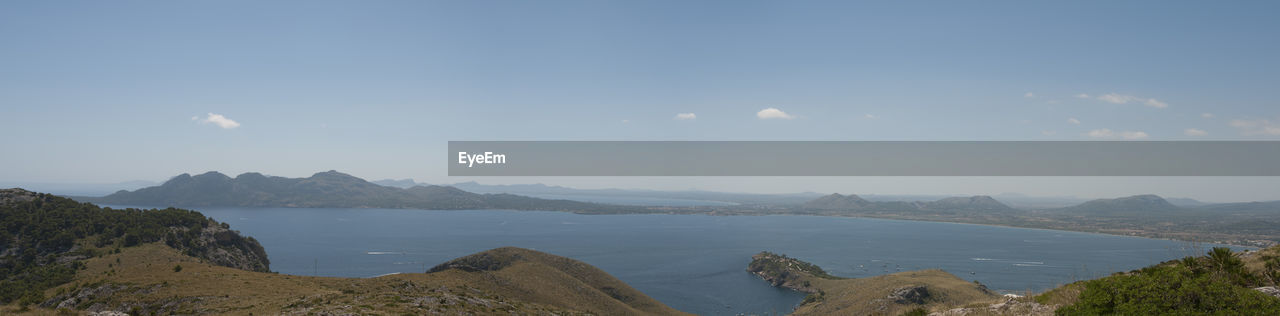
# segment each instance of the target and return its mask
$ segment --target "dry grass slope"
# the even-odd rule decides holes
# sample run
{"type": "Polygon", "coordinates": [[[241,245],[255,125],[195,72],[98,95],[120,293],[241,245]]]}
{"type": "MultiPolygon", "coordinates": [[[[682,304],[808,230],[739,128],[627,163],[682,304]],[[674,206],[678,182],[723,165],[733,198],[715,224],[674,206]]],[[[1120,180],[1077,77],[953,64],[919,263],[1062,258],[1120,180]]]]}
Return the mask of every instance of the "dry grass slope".
{"type": "Polygon", "coordinates": [[[944,310],[949,307],[960,306],[978,303],[993,303],[999,301],[999,297],[982,286],[959,278],[944,271],[935,269],[931,270],[910,271],[859,279],[831,279],[813,278],[808,280],[824,293],[824,299],[798,307],[793,315],[898,315],[912,309],[921,308],[928,310],[944,310]]]}
{"type": "MultiPolygon", "coordinates": [[[[212,265],[179,253],[164,245],[149,244],[85,261],[87,268],[78,272],[75,281],[48,291],[45,296],[52,298],[45,306],[21,313],[38,315],[55,314],[61,308],[82,311],[121,310],[139,314],[170,314],[295,315],[324,314],[398,315],[411,314],[467,315],[677,315],[682,313],[658,302],[600,270],[575,260],[518,248],[502,248],[475,254],[503,264],[500,268],[489,270],[444,269],[431,273],[403,274],[364,279],[296,276],[247,271],[212,265]]],[[[0,306],[0,314],[20,314],[17,306],[0,306]]]]}

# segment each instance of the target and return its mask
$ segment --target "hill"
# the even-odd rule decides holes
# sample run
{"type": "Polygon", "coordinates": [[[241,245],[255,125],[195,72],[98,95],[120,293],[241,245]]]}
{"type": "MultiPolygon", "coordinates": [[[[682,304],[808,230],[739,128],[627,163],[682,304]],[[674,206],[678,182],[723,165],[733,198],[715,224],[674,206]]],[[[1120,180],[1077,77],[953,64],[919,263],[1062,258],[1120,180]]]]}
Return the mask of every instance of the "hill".
{"type": "Polygon", "coordinates": [[[261,272],[269,271],[269,261],[261,245],[254,238],[241,236],[228,225],[214,221],[197,212],[177,209],[150,210],[102,208],[92,204],[76,202],[70,199],[18,189],[0,190],[0,304],[20,300],[29,302],[41,300],[45,289],[69,282],[78,269],[83,268],[83,260],[147,243],[159,243],[179,252],[214,265],[261,272]]]}
{"type": "Polygon", "coordinates": [[[216,222],[197,212],[172,208],[160,210],[113,209],[19,189],[0,190],[0,314],[51,314],[60,309],[96,312],[122,312],[134,315],[189,314],[437,314],[604,315],[677,315],[684,314],[651,298],[601,270],[576,260],[519,248],[499,248],[449,261],[423,273],[400,274],[368,279],[289,276],[270,273],[265,251],[252,237],[242,237],[225,223],[216,222]]]}
{"type": "Polygon", "coordinates": [[[824,210],[839,210],[862,209],[872,204],[872,202],[866,200],[854,194],[846,195],[842,195],[837,193],[820,197],[805,203],[801,206],[805,208],[824,210]]]}
{"type": "Polygon", "coordinates": [[[439,209],[443,210],[476,209],[554,210],[580,212],[616,212],[619,206],[561,200],[551,200],[505,194],[477,194],[445,186],[415,186],[405,189],[375,184],[353,176],[335,171],[319,172],[308,178],[291,178],[268,176],[257,173],[245,173],[233,178],[217,172],[210,172],[194,176],[183,174],[172,178],[161,185],[132,191],[122,191],[100,198],[77,198],[96,203],[129,205],[194,207],[201,206],[248,207],[376,208],[439,209]]]}
{"type": "Polygon", "coordinates": [[[1000,297],[975,282],[967,282],[941,270],[910,271],[858,279],[847,279],[830,275],[815,265],[782,255],[765,252],[755,255],[747,270],[774,285],[811,294],[795,309],[794,315],[1080,315],[1273,315],[1280,314],[1280,260],[1280,245],[1259,251],[1236,253],[1227,248],[1214,248],[1204,256],[1188,257],[1098,279],[1071,283],[1031,297],[1010,296],[1000,297]]]}
{"type": "Polygon", "coordinates": [[[1147,216],[1176,213],[1184,211],[1181,207],[1175,206],[1157,195],[1138,195],[1126,197],[1109,199],[1096,199],[1074,206],[1056,209],[1059,212],[1077,215],[1127,216],[1147,216]]]}
{"type": "Polygon", "coordinates": [[[965,197],[951,197],[929,202],[925,202],[920,208],[935,210],[976,210],[999,211],[1008,211],[1013,209],[990,196],[981,195],[977,196],[965,197]]]}
{"type": "MultiPolygon", "coordinates": [[[[426,314],[491,315],[683,315],[597,269],[570,259],[524,249],[500,248],[465,257],[491,258],[491,269],[475,270],[444,268],[428,273],[397,274],[373,278],[343,278],[296,276],[239,270],[209,264],[159,244],[149,244],[87,260],[70,283],[47,291],[48,298],[29,307],[29,313],[43,314],[57,308],[93,312],[117,311],[137,315],[190,314],[320,315],[368,314],[381,315],[426,314]]],[[[21,306],[0,307],[0,314],[20,313],[21,306]]]]}
{"type": "Polygon", "coordinates": [[[989,196],[955,197],[944,198],[934,201],[919,201],[915,202],[897,201],[870,201],[853,194],[845,195],[835,193],[830,195],[823,196],[800,205],[800,209],[827,211],[862,212],[876,212],[880,213],[891,212],[905,213],[916,212],[944,212],[967,211],[1009,211],[1013,209],[989,196]]]}
{"type": "Polygon", "coordinates": [[[763,252],[754,256],[746,270],[775,285],[811,294],[795,309],[793,315],[898,315],[915,309],[930,310],[944,310],[950,307],[999,301],[999,296],[979,284],[966,281],[941,270],[927,270],[903,272],[866,278],[852,279],[831,276],[815,265],[779,254],[763,252]]]}

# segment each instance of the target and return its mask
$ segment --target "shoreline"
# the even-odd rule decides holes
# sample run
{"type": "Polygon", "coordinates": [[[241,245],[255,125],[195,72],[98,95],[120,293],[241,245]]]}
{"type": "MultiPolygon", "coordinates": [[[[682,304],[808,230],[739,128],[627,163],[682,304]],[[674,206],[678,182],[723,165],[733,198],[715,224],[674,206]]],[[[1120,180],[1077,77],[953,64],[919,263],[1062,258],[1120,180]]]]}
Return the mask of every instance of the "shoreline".
{"type": "MultiPolygon", "coordinates": [[[[580,215],[604,216],[619,215],[691,215],[714,216],[802,216],[844,218],[853,218],[926,222],[985,226],[1067,232],[1095,234],[1113,236],[1132,237],[1205,244],[1217,244],[1245,248],[1253,250],[1265,248],[1279,243],[1273,242],[1268,245],[1254,245],[1232,241],[1209,241],[1153,236],[1145,234],[1134,235],[1113,233],[1097,230],[1077,230],[1023,226],[995,223],[983,223],[913,218],[903,218],[884,216],[814,214],[792,213],[758,213],[703,211],[673,209],[669,210],[653,210],[611,213],[601,213],[559,210],[484,209],[449,209],[389,208],[363,207],[353,207],[349,208],[327,207],[263,206],[151,206],[125,205],[113,205],[93,203],[104,207],[119,208],[160,209],[171,207],[188,209],[207,208],[243,208],[266,209],[277,208],[300,209],[310,208],[321,209],[395,210],[452,212],[457,211],[500,211],[523,212],[547,212],[568,213],[580,215]]],[[[634,206],[640,208],[648,208],[652,206],[634,206]]]]}

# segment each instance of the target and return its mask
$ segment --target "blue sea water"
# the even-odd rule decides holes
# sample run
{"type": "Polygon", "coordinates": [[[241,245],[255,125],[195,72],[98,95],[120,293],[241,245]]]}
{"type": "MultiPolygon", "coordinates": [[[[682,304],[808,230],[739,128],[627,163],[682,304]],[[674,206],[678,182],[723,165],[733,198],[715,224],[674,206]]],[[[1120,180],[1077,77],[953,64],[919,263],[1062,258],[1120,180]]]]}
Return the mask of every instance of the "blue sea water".
{"type": "Polygon", "coordinates": [[[1201,252],[1212,245],[1195,245],[1176,241],[1057,231],[960,224],[856,218],[796,216],[607,215],[581,215],[557,212],[489,210],[444,211],[365,209],[240,208],[194,208],[260,241],[269,253],[272,270],[287,274],[356,277],[370,277],[394,273],[418,273],[447,260],[492,248],[514,245],[577,259],[600,268],[645,293],[679,310],[706,315],[731,315],[739,313],[786,314],[804,294],[775,288],[744,271],[752,255],[761,251],[781,253],[817,264],[832,274],[847,277],[864,277],[915,269],[940,268],[967,280],[976,280],[995,290],[1013,293],[1044,290],[1076,280],[1099,277],[1201,252]]]}

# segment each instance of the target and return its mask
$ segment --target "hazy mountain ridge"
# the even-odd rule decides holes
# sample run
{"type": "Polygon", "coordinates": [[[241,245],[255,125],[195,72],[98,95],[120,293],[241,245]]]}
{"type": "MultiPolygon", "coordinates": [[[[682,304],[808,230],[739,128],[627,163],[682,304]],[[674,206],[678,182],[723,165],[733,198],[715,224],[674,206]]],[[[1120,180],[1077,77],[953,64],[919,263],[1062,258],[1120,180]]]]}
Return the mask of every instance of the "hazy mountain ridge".
{"type": "Polygon", "coordinates": [[[416,186],[404,189],[375,184],[353,176],[335,171],[325,171],[306,178],[289,178],[263,175],[259,173],[245,173],[233,178],[217,172],[209,172],[194,176],[183,174],[174,177],[160,185],[132,191],[121,191],[100,198],[82,197],[77,199],[106,204],[162,206],[278,207],[367,208],[458,209],[482,209],[491,208],[504,209],[582,211],[611,210],[617,206],[564,200],[551,200],[505,194],[477,194],[446,186],[416,186]]]}
{"type": "Polygon", "coordinates": [[[1052,211],[1062,212],[1080,215],[1125,216],[1145,216],[1165,214],[1185,211],[1184,208],[1174,205],[1159,196],[1148,194],[1109,199],[1096,199],[1074,206],[1056,209],[1052,211]]]}
{"type": "Polygon", "coordinates": [[[934,201],[868,201],[855,194],[845,195],[834,193],[804,203],[800,207],[805,209],[822,210],[866,211],[887,212],[897,211],[904,212],[974,210],[1006,211],[1014,209],[989,196],[955,197],[944,198],[934,201]]]}
{"type": "MultiPolygon", "coordinates": [[[[812,192],[773,194],[739,193],[697,190],[662,190],[606,188],[602,189],[583,189],[537,183],[533,184],[485,184],[469,181],[449,185],[469,192],[485,194],[496,194],[503,193],[521,195],[565,195],[674,199],[729,202],[743,204],[767,204],[771,205],[798,204],[822,195],[812,192]]],[[[407,179],[385,179],[371,182],[380,185],[405,188],[427,184],[407,179]]]]}

